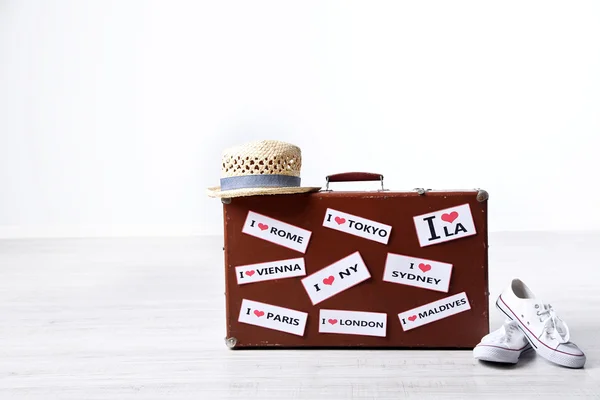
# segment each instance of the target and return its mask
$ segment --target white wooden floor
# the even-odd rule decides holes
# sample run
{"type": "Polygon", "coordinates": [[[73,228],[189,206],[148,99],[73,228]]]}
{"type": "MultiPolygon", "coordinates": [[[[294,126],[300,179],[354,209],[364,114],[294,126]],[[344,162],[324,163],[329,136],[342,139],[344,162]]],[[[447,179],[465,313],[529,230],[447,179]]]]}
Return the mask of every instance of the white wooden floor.
{"type": "MultiPolygon", "coordinates": [[[[471,351],[230,351],[224,344],[224,293],[221,238],[33,240],[0,240],[0,399],[279,399],[335,399],[462,398],[533,399],[600,398],[600,234],[544,234],[498,234],[490,236],[490,277],[491,303],[513,275],[520,277],[541,297],[551,303],[570,327],[573,340],[587,353],[588,361],[584,370],[571,370],[555,366],[534,355],[513,367],[487,366],[472,359],[471,351]]],[[[496,308],[492,308],[493,329],[502,321],[496,308]]]]}

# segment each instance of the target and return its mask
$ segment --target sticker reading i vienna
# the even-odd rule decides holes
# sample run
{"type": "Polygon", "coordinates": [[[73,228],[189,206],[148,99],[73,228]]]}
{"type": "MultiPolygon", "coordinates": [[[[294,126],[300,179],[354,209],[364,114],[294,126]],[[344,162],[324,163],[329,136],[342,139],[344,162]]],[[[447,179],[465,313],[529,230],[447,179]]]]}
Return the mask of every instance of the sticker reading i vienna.
{"type": "Polygon", "coordinates": [[[294,259],[290,259],[274,261],[256,264],[244,265],[235,267],[237,283],[240,285],[250,283],[288,278],[302,276],[306,275],[305,268],[304,258],[298,258],[294,259]]]}
{"type": "Polygon", "coordinates": [[[311,232],[307,230],[283,222],[251,211],[249,211],[243,227],[242,232],[247,234],[300,252],[305,253],[311,236],[311,232]]]}

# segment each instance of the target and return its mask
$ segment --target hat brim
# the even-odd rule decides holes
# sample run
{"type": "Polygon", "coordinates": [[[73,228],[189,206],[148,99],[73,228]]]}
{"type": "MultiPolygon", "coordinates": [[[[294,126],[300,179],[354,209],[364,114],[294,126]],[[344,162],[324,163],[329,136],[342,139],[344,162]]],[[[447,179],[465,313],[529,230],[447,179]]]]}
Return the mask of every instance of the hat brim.
{"type": "Polygon", "coordinates": [[[227,190],[223,191],[218,187],[207,188],[209,197],[220,198],[230,198],[251,196],[264,195],[290,194],[307,193],[320,191],[321,187],[280,187],[246,188],[227,190]]]}

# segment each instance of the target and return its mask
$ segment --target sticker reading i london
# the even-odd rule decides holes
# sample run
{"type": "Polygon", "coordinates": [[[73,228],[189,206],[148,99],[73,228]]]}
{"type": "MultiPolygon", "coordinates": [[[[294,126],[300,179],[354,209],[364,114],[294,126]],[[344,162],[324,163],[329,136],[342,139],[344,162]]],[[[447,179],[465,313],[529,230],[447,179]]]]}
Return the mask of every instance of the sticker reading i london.
{"type": "Polygon", "coordinates": [[[320,316],[319,333],[349,334],[386,337],[386,331],[387,313],[381,313],[343,310],[336,310],[320,309],[320,316]]]}
{"type": "Polygon", "coordinates": [[[305,253],[311,236],[311,232],[301,228],[257,213],[249,210],[242,232],[255,237],[286,247],[300,252],[305,253]]]}

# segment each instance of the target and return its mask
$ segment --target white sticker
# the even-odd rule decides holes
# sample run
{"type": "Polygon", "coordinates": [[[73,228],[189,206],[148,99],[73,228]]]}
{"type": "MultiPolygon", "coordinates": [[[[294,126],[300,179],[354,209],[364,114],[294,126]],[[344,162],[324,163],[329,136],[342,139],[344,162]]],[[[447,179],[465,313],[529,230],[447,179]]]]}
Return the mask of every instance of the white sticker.
{"type": "Polygon", "coordinates": [[[416,308],[411,310],[398,314],[403,330],[407,331],[435,321],[469,310],[471,307],[465,292],[457,294],[416,308]]]}
{"type": "Polygon", "coordinates": [[[389,239],[392,227],[381,223],[329,208],[326,211],[323,226],[336,230],[381,243],[387,244],[389,239]]]}
{"type": "Polygon", "coordinates": [[[476,232],[469,204],[462,205],[425,214],[413,217],[419,242],[421,247],[432,245],[474,235],[476,232]]]}
{"type": "Polygon", "coordinates": [[[358,251],[308,276],[301,281],[314,306],[315,305],[361,282],[370,278],[370,274],[359,252],[358,251]]]}
{"type": "Polygon", "coordinates": [[[304,276],[306,275],[304,258],[294,258],[296,259],[291,259],[254,264],[248,265],[238,266],[235,268],[236,272],[237,282],[240,285],[250,283],[287,278],[293,277],[304,276]]]}
{"type": "Polygon", "coordinates": [[[244,323],[274,330],[285,332],[303,337],[308,314],[304,312],[244,299],[243,298],[238,321],[244,323]]]}
{"type": "Polygon", "coordinates": [[[243,227],[242,232],[291,249],[304,253],[308,245],[311,235],[310,231],[283,222],[251,211],[249,211],[243,227]]]}
{"type": "Polygon", "coordinates": [[[383,281],[407,285],[448,293],[452,269],[452,264],[391,253],[388,253],[385,266],[383,281]]]}
{"type": "Polygon", "coordinates": [[[387,314],[381,313],[355,311],[335,310],[321,309],[320,314],[319,333],[326,333],[347,334],[386,337],[386,328],[387,314]]]}

